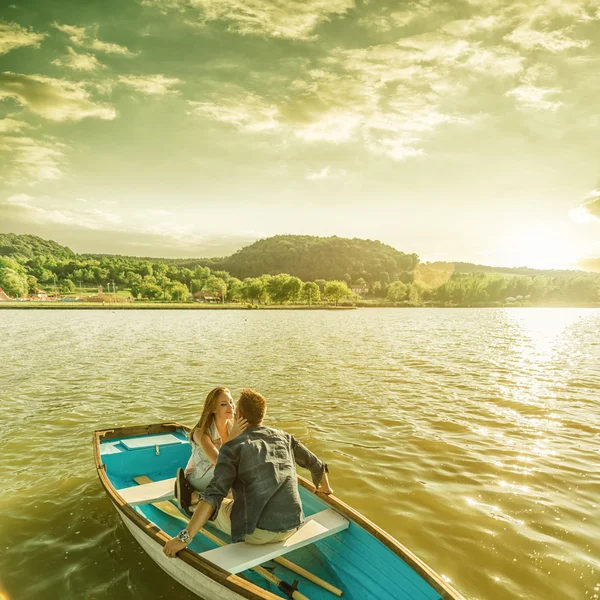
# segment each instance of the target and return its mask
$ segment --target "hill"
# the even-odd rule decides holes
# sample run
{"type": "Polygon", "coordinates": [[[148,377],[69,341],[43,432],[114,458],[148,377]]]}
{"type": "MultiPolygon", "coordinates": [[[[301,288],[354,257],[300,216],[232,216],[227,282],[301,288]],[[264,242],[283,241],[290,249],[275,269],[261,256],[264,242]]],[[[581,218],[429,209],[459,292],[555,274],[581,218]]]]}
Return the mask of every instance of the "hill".
{"type": "Polygon", "coordinates": [[[46,240],[37,236],[25,234],[20,235],[10,233],[6,234],[0,233],[0,256],[5,256],[14,257],[21,256],[27,259],[31,259],[41,255],[64,259],[72,258],[76,256],[72,250],[51,240],[46,240]]]}
{"type": "Polygon", "coordinates": [[[413,271],[419,260],[417,254],[407,254],[381,242],[356,238],[324,237],[292,235],[279,235],[258,241],[240,250],[231,256],[218,262],[218,268],[225,270],[238,278],[255,277],[265,274],[287,273],[306,281],[313,281],[319,279],[350,279],[354,281],[361,277],[367,281],[373,281],[381,279],[395,280],[402,279],[413,271]]]}

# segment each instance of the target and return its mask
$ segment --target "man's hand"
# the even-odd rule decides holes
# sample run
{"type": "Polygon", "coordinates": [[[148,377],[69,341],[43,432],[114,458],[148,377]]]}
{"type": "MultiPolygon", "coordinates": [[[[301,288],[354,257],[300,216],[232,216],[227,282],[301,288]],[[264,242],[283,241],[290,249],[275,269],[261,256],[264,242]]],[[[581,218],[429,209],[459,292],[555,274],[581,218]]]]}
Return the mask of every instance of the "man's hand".
{"type": "Polygon", "coordinates": [[[188,546],[188,545],[181,541],[176,538],[173,538],[167,542],[163,549],[163,551],[168,557],[172,558],[176,557],[177,553],[188,546]]]}
{"type": "Polygon", "coordinates": [[[333,494],[333,490],[330,485],[329,482],[327,473],[324,473],[318,488],[317,487],[317,491],[325,494],[329,495],[333,494]]]}
{"type": "Polygon", "coordinates": [[[327,495],[331,495],[334,491],[328,483],[325,486],[324,483],[321,483],[317,491],[323,493],[327,495]]]}

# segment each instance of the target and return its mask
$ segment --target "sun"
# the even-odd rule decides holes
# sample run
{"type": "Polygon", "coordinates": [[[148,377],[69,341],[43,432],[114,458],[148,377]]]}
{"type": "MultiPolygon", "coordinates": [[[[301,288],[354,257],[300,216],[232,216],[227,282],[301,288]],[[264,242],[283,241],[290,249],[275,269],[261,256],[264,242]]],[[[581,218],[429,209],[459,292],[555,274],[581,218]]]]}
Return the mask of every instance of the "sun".
{"type": "Polygon", "coordinates": [[[489,259],[499,266],[516,267],[522,266],[537,269],[549,270],[576,269],[578,263],[581,258],[575,241],[553,231],[541,228],[532,228],[525,231],[519,232],[503,239],[501,247],[487,252],[489,259]]]}

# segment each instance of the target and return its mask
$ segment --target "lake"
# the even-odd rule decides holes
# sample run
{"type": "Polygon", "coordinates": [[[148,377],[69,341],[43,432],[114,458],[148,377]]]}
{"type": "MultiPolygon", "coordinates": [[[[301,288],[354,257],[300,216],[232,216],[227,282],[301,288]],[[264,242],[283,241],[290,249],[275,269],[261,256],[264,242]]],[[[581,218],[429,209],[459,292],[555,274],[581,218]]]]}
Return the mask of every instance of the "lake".
{"type": "Polygon", "coordinates": [[[36,597],[65,600],[173,598],[188,600],[196,598],[156,567],[125,529],[101,487],[93,463],[91,434],[94,429],[165,421],[195,424],[208,390],[226,384],[235,396],[243,386],[259,390],[269,401],[267,423],[293,433],[328,464],[334,493],[394,536],[468,597],[482,600],[529,599],[598,599],[600,592],[600,309],[512,309],[366,309],[351,311],[42,311],[0,310],[0,388],[3,404],[0,425],[0,530],[2,534],[0,589],[12,600],[36,597]]]}

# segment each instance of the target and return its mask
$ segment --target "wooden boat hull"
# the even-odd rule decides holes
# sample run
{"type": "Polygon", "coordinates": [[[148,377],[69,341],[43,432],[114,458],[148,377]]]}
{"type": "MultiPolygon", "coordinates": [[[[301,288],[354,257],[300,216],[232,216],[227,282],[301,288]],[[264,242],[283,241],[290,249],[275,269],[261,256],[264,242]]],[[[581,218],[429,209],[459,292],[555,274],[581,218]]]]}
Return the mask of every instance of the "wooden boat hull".
{"type": "Polygon", "coordinates": [[[144,534],[142,530],[130,521],[115,504],[115,507],[125,526],[142,548],[159,567],[183,586],[204,600],[245,600],[243,596],[230,589],[225,588],[210,577],[201,573],[195,568],[180,560],[174,560],[167,557],[162,550],[163,546],[159,542],[144,534]]]}
{"type": "MultiPolygon", "coordinates": [[[[203,558],[201,553],[216,547],[198,534],[188,549],[179,553],[177,559],[169,559],[162,552],[163,544],[181,528],[181,523],[152,505],[131,506],[119,494],[119,490],[135,484],[135,478],[141,475],[152,475],[152,481],[163,481],[173,477],[177,467],[185,465],[191,450],[187,437],[189,429],[177,424],[169,423],[98,431],[94,432],[94,455],[100,480],[127,529],[160,568],[196,595],[207,600],[277,600],[286,596],[273,585],[268,583],[251,571],[233,575],[203,558]]],[[[396,540],[336,497],[316,493],[311,483],[299,476],[299,489],[306,516],[331,507],[350,521],[350,528],[292,553],[286,557],[341,589],[348,600],[464,600],[463,596],[396,540]]],[[[288,583],[300,578],[300,591],[312,600],[332,600],[336,596],[274,563],[269,563],[269,570],[288,583]]]]}

